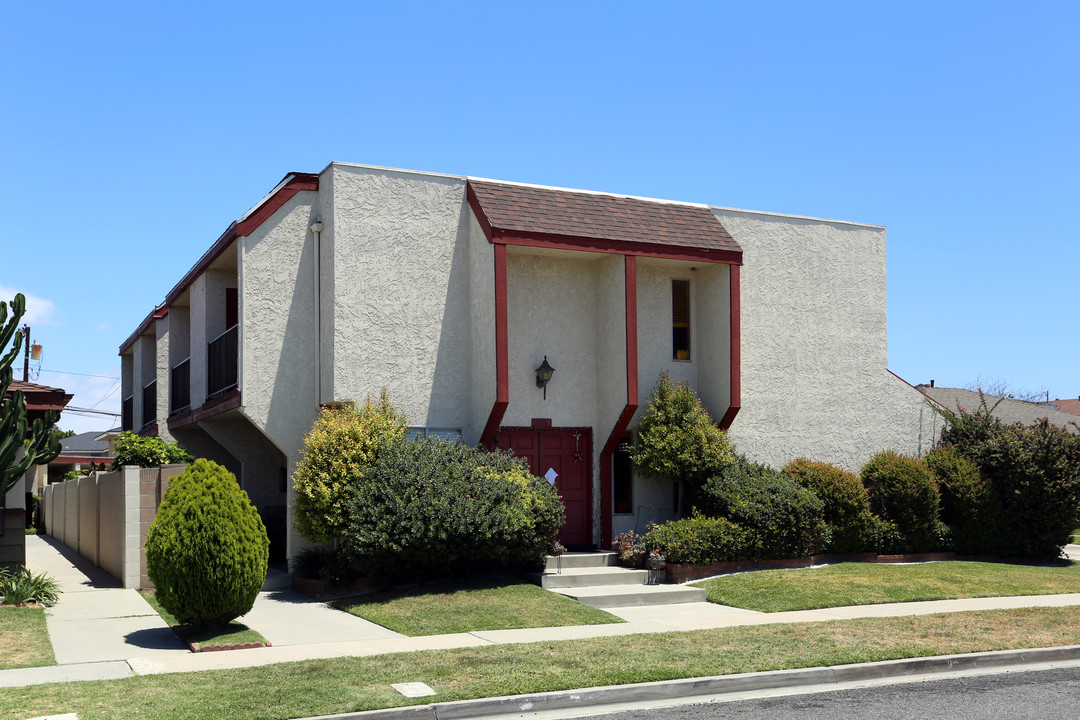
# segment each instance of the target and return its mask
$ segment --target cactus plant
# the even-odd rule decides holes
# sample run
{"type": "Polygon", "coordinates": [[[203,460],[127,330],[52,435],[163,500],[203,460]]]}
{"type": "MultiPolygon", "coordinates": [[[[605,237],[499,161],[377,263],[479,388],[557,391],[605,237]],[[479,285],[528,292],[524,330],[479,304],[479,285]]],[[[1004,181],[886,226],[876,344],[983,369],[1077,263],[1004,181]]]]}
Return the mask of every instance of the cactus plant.
{"type": "Polygon", "coordinates": [[[16,328],[25,311],[25,297],[19,292],[10,303],[0,301],[0,349],[11,343],[10,350],[0,357],[0,496],[6,494],[18,481],[31,465],[47,463],[59,455],[61,447],[59,441],[51,432],[57,417],[51,410],[47,412],[44,419],[36,419],[31,423],[27,422],[25,401],[22,392],[17,390],[9,395],[9,389],[13,379],[13,366],[23,342],[23,333],[16,328]],[[25,452],[19,458],[18,450],[25,447],[25,452]],[[11,312],[10,319],[8,308],[9,304],[11,312]]]}

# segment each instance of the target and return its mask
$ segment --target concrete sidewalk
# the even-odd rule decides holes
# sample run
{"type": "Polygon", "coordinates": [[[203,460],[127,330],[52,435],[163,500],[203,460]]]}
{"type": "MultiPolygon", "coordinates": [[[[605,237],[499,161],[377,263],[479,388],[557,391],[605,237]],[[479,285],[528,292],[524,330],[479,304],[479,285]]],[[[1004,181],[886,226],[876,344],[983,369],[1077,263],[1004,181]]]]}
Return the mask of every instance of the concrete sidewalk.
{"type": "MultiPolygon", "coordinates": [[[[48,538],[27,536],[28,566],[35,572],[47,572],[61,583],[64,593],[59,604],[47,610],[47,623],[59,666],[0,671],[0,687],[67,681],[246,667],[305,660],[481,646],[592,638],[631,634],[672,632],[738,626],[837,620],[1030,607],[1080,606],[1080,594],[968,599],[848,607],[777,613],[764,613],[704,603],[612,609],[627,622],[618,624],[488,631],[408,638],[290,591],[261,592],[252,611],[241,620],[270,640],[272,647],[222,652],[190,653],[136,591],[117,588],[115,580],[87,566],[84,560],[48,538]]],[[[1070,551],[1080,555],[1080,547],[1069,545],[1070,551]]]]}

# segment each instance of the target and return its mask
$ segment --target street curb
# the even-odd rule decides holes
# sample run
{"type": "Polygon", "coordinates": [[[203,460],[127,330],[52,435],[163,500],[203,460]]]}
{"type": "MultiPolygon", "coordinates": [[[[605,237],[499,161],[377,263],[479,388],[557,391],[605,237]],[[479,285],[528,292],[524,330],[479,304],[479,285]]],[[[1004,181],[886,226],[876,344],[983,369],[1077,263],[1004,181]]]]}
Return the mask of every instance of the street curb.
{"type": "Polygon", "coordinates": [[[814,685],[826,685],[969,670],[987,669],[1080,659],[1080,645],[1072,646],[998,651],[863,663],[832,667],[774,671],[589,688],[421,705],[314,717],[303,720],[463,720],[469,718],[583,708],[614,704],[681,699],[691,697],[814,685]]]}

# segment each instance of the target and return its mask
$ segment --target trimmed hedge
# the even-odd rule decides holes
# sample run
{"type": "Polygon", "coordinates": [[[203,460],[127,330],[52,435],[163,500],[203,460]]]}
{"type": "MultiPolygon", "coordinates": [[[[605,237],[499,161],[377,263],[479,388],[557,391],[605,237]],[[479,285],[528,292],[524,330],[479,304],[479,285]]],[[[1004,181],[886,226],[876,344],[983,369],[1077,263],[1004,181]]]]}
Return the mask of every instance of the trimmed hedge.
{"type": "Polygon", "coordinates": [[[952,529],[955,549],[962,554],[997,554],[1002,550],[1001,539],[1001,504],[989,483],[983,478],[975,464],[952,446],[942,445],[929,452],[924,458],[934,477],[939,489],[941,504],[941,520],[952,529]]]}
{"type": "Polygon", "coordinates": [[[729,561],[766,559],[761,536],[756,532],[727,519],[696,514],[692,517],[668,522],[654,528],[645,535],[645,545],[648,550],[656,549],[662,551],[669,562],[701,564],[729,561]]]}
{"type": "Polygon", "coordinates": [[[984,400],[975,412],[943,413],[949,421],[942,433],[942,443],[951,445],[975,463],[1000,503],[1001,524],[998,533],[998,551],[1005,556],[1039,559],[1052,559],[1060,556],[1062,546],[1070,541],[1071,531],[1080,525],[1080,436],[1050,424],[1045,418],[1027,427],[1020,424],[1006,425],[991,413],[984,400]]]}
{"type": "Polygon", "coordinates": [[[812,555],[819,549],[824,529],[823,516],[824,505],[814,492],[804,487],[788,476],[764,465],[749,463],[741,459],[717,476],[708,479],[702,490],[700,509],[704,514],[722,517],[758,533],[764,558],[797,558],[812,555]]]}
{"type": "Polygon", "coordinates": [[[354,484],[344,547],[359,570],[384,579],[395,580],[422,577],[474,574],[538,561],[564,521],[564,509],[553,485],[530,474],[525,464],[507,454],[487,452],[458,443],[429,438],[410,442],[401,441],[387,445],[354,484]]]}
{"type": "Polygon", "coordinates": [[[820,552],[835,553],[856,553],[868,551],[875,547],[875,519],[870,509],[869,494],[858,476],[828,463],[812,461],[804,458],[797,458],[783,468],[782,472],[816,494],[823,504],[823,516],[827,529],[827,539],[820,552]]]}
{"type": "MultiPolygon", "coordinates": [[[[882,520],[893,525],[897,535],[886,532],[887,541],[879,543],[878,552],[917,553],[939,551],[949,546],[947,527],[939,522],[939,494],[930,469],[920,460],[886,450],[875,455],[861,468],[861,479],[869,494],[871,511],[882,520]]],[[[889,528],[878,528],[880,537],[889,528]]]]}
{"type": "Polygon", "coordinates": [[[232,474],[212,461],[199,459],[180,475],[172,479],[147,535],[145,546],[149,579],[154,583],[159,603],[180,622],[199,627],[221,626],[250,611],[266,576],[269,541],[261,519],[232,474]]]}

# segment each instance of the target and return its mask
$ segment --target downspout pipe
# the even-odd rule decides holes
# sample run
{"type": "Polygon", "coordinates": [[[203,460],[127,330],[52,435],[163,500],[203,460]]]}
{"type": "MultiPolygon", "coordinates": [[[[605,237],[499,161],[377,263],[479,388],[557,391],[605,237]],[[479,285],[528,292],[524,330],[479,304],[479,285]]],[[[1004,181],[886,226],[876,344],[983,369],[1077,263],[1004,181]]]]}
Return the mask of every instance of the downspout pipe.
{"type": "Polygon", "coordinates": [[[321,234],[323,230],[323,223],[317,217],[315,222],[309,228],[313,236],[313,290],[314,324],[313,362],[314,368],[314,395],[316,410],[320,408],[322,403],[321,380],[321,341],[322,337],[321,318],[321,234]]]}

